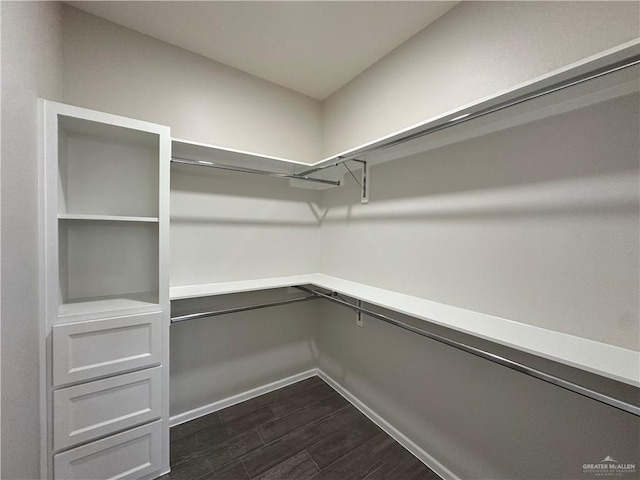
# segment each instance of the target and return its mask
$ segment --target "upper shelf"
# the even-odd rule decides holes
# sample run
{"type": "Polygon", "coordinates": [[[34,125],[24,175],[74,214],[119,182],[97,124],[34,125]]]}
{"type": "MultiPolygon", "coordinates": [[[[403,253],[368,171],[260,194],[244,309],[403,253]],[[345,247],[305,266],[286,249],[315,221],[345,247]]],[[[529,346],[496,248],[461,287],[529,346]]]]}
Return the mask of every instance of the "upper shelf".
{"type": "Polygon", "coordinates": [[[313,165],[307,163],[289,159],[282,158],[215,145],[175,138],[172,138],[172,156],[186,158],[198,161],[210,161],[225,164],[240,165],[249,168],[278,171],[282,173],[294,173],[296,168],[307,169],[313,165]]]}
{"type": "Polygon", "coordinates": [[[513,87],[509,89],[448,111],[391,134],[334,155],[313,165],[319,167],[330,165],[339,159],[363,158],[371,165],[401,158],[442,146],[559,114],[639,91],[640,40],[637,39],[513,87]]]}
{"type": "MultiPolygon", "coordinates": [[[[329,168],[346,159],[364,159],[371,165],[398,159],[460,141],[534,121],[639,91],[640,59],[640,41],[635,40],[519,85],[469,104],[461,106],[401,130],[313,163],[308,163],[179,139],[173,139],[173,156],[200,161],[208,161],[289,174],[298,174],[315,168],[328,169],[311,175],[319,178],[336,169],[329,168]]],[[[352,169],[360,169],[361,165],[352,163],[352,169]]]]}
{"type": "Polygon", "coordinates": [[[172,139],[172,162],[180,168],[179,165],[210,167],[223,170],[257,174],[288,179],[290,186],[320,190],[340,185],[344,173],[335,171],[331,172],[327,171],[308,177],[302,175],[295,179],[296,172],[306,171],[311,165],[300,162],[231,149],[214,145],[178,139],[172,139]]]}
{"type": "Polygon", "coordinates": [[[419,319],[456,330],[568,365],[636,386],[640,386],[640,352],[559,332],[525,324],[408,295],[318,273],[314,274],[198,285],[172,287],[170,293],[171,300],[177,300],[309,284],[339,293],[419,319]]]}

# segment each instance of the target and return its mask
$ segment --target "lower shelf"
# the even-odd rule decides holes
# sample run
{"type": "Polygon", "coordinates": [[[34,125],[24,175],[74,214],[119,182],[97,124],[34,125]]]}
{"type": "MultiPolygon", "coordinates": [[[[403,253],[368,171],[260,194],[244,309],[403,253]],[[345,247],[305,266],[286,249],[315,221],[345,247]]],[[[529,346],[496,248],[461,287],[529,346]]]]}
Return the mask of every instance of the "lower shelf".
{"type": "Polygon", "coordinates": [[[158,292],[141,292],[137,293],[123,294],[68,300],[59,306],[59,317],[63,317],[96,313],[110,312],[135,308],[158,306],[158,292]]]}
{"type": "Polygon", "coordinates": [[[640,383],[640,352],[605,343],[571,335],[486,314],[435,302],[429,300],[318,273],[304,275],[187,286],[171,286],[171,300],[178,300],[243,292],[308,284],[345,295],[367,303],[474,336],[596,374],[637,387],[640,383]]]}

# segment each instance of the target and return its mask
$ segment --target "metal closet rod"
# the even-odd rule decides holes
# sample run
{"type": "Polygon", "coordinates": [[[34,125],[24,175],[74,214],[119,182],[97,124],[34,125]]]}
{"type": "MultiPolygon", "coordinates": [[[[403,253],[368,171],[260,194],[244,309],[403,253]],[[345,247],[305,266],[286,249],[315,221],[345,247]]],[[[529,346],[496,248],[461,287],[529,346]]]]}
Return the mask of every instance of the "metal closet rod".
{"type": "Polygon", "coordinates": [[[213,168],[244,173],[248,173],[279,178],[294,179],[336,186],[340,186],[340,181],[328,180],[309,177],[307,175],[299,174],[288,174],[261,170],[216,163],[208,161],[194,160],[172,156],[171,161],[173,163],[212,168],[213,168]]]}
{"type": "Polygon", "coordinates": [[[171,324],[175,323],[209,317],[242,312],[277,306],[303,302],[310,300],[316,300],[321,298],[315,295],[309,295],[309,296],[279,301],[268,302],[252,305],[212,311],[201,312],[190,314],[171,316],[171,324]]]}
{"type": "Polygon", "coordinates": [[[322,298],[395,326],[484,359],[497,363],[506,367],[581,395],[640,417],[640,406],[634,405],[612,397],[559,377],[544,372],[512,360],[461,342],[459,342],[394,319],[387,316],[367,309],[360,306],[351,304],[334,296],[338,293],[333,291],[331,295],[313,289],[298,286],[297,289],[322,298]]]}

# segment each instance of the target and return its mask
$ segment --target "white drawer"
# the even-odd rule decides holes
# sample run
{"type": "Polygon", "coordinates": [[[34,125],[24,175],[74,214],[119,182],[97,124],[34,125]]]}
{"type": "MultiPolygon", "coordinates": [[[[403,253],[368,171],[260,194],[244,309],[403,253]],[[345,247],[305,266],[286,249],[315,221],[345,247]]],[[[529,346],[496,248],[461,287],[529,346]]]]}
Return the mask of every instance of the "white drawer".
{"type": "Polygon", "coordinates": [[[73,480],[138,479],[159,471],[162,467],[162,422],[158,421],[151,424],[140,427],[96,441],[54,456],[54,478],[58,480],[73,480]]]}
{"type": "Polygon", "coordinates": [[[109,378],[54,391],[53,395],[54,447],[56,451],[128,428],[148,422],[161,416],[162,390],[161,366],[150,369],[109,378]]]}
{"type": "Polygon", "coordinates": [[[53,385],[57,386],[79,381],[89,380],[98,377],[111,375],[160,363],[162,356],[162,326],[163,318],[162,311],[114,318],[55,325],[53,329],[53,385]]]}

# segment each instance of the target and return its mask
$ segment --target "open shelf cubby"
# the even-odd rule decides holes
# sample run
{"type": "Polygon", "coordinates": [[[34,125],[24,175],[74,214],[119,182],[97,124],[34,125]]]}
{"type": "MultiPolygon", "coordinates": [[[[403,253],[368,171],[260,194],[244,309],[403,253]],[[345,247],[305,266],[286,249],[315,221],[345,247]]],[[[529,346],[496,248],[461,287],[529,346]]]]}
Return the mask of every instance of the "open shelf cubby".
{"type": "Polygon", "coordinates": [[[158,224],[146,222],[110,222],[75,220],[59,221],[59,317],[87,314],[154,305],[159,303],[158,267],[159,249],[158,224]]]}
{"type": "Polygon", "coordinates": [[[82,119],[59,115],[58,119],[58,215],[79,215],[141,217],[158,218],[159,174],[158,156],[159,142],[157,134],[82,119]]]}

